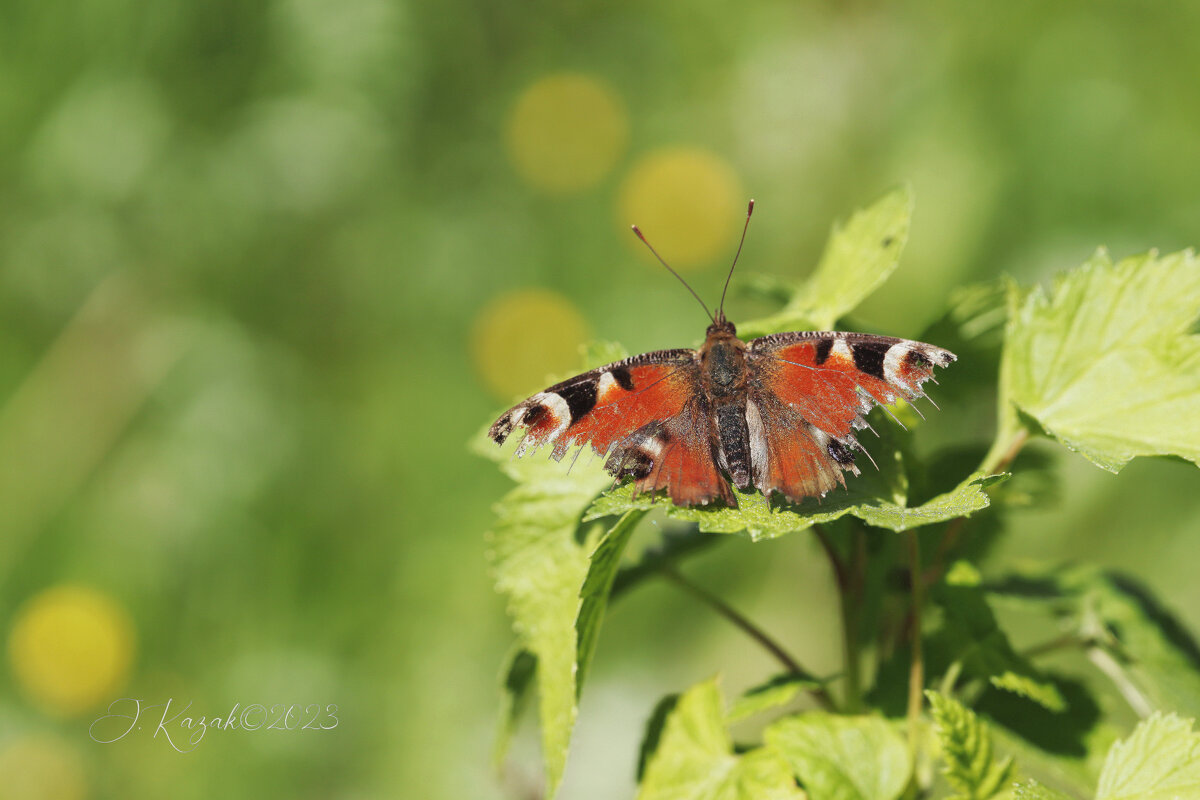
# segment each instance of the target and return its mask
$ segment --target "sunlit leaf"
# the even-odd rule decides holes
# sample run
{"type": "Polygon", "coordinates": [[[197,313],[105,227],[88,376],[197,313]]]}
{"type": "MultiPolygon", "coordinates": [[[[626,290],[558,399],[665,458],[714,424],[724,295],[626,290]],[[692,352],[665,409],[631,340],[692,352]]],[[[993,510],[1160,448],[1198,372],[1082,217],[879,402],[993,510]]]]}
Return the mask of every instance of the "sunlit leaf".
{"type": "Polygon", "coordinates": [[[787,760],[812,800],[895,800],[908,784],[911,768],[909,753],[905,741],[892,724],[881,718],[869,716],[841,716],[820,712],[810,712],[773,723],[765,732],[765,740],[787,760]]]}
{"type": "Polygon", "coordinates": [[[871,525],[895,531],[902,531],[971,514],[988,506],[989,498],[984,489],[1003,477],[974,473],[954,489],[916,507],[906,507],[888,499],[867,496],[852,489],[832,492],[822,499],[810,498],[797,506],[776,500],[770,502],[756,491],[737,492],[739,508],[715,507],[677,507],[664,500],[644,495],[634,498],[632,485],[620,486],[598,498],[584,516],[588,520],[661,506],[671,518],[697,523],[701,531],[720,533],[744,533],[755,541],[773,538],[834,520],[847,514],[857,517],[871,525]]]}
{"type": "Polygon", "coordinates": [[[508,611],[521,646],[536,656],[539,711],[548,796],[553,796],[561,779],[577,711],[577,645],[576,622],[583,604],[580,595],[590,568],[589,555],[601,540],[603,526],[589,525],[581,542],[577,537],[580,514],[611,479],[596,465],[579,464],[568,473],[563,465],[547,459],[513,459],[511,446],[501,450],[493,446],[484,453],[496,451],[507,471],[522,481],[496,506],[497,521],[491,535],[493,564],[497,589],[508,599],[508,611]]]}
{"type": "Polygon", "coordinates": [[[732,741],[726,729],[721,697],[714,679],[693,687],[683,694],[666,718],[657,747],[647,765],[638,795],[639,800],[805,800],[805,794],[797,787],[791,771],[778,753],[769,748],[757,748],[741,755],[734,754],[732,741]]]}
{"type": "Polygon", "coordinates": [[[1002,393],[1056,439],[1100,466],[1115,472],[1135,456],[1176,455],[1200,464],[1200,336],[1188,333],[1200,310],[1200,263],[1190,250],[1161,257],[1152,252],[1113,263],[1103,249],[1081,267],[1062,276],[1048,293],[1039,286],[1022,298],[1012,291],[1006,345],[1002,363],[1002,393]]]}
{"type": "MultiPolygon", "coordinates": [[[[1048,710],[1058,712],[1066,709],[1066,703],[1058,689],[1054,684],[1043,679],[1039,679],[1023,672],[1016,672],[1012,670],[1006,670],[989,678],[989,683],[999,689],[1030,699],[1048,710]]],[[[1023,664],[1020,669],[1028,669],[1023,664]]]]}
{"type": "Polygon", "coordinates": [[[1035,780],[1031,779],[1016,784],[1013,789],[1013,800],[1072,800],[1069,796],[1045,786],[1035,780]]]}
{"type": "Polygon", "coordinates": [[[1113,745],[1101,772],[1096,800],[1178,800],[1200,797],[1200,735],[1193,730],[1194,720],[1182,719],[1172,714],[1156,714],[1140,724],[1131,736],[1113,745]]]}
{"type": "Polygon", "coordinates": [[[639,755],[636,775],[639,783],[642,781],[647,765],[657,750],[665,728],[667,719],[679,703],[680,694],[672,693],[661,698],[656,704],[645,726],[642,741],[639,748],[639,755]]]}
{"type": "Polygon", "coordinates": [[[824,683],[805,673],[786,673],[777,676],[764,683],[747,690],[733,703],[727,715],[729,722],[737,721],[759,713],[786,705],[802,692],[822,687],[824,683]]]}
{"type": "MultiPolygon", "coordinates": [[[[471,450],[495,462],[518,484],[496,506],[497,523],[489,534],[497,590],[505,596],[519,643],[506,674],[495,755],[502,759],[532,678],[536,675],[542,744],[548,797],[553,797],[562,777],[577,710],[577,702],[595,645],[600,625],[624,547],[641,513],[628,514],[607,531],[605,524],[580,525],[581,514],[611,479],[595,459],[557,462],[547,457],[515,457],[519,437],[511,437],[504,447],[498,447],[481,431],[471,443],[471,450]]],[[[591,365],[624,356],[618,345],[601,342],[590,346],[584,358],[591,365]]]]}
{"type": "Polygon", "coordinates": [[[986,726],[976,714],[951,697],[929,690],[926,694],[929,699],[947,781],[956,789],[961,800],[988,800],[1006,787],[1012,775],[1013,765],[1011,757],[997,759],[993,750],[992,738],[986,726]]]}
{"type": "MultiPolygon", "coordinates": [[[[907,239],[913,203],[912,192],[905,186],[890,193],[866,208],[858,211],[843,225],[835,226],[817,268],[805,282],[794,289],[785,307],[768,318],[739,325],[740,335],[745,339],[782,331],[832,328],[839,319],[855,308],[887,279],[895,269],[907,239]]],[[[784,291],[778,283],[771,283],[772,290],[777,297],[784,291]]]]}
{"type": "Polygon", "coordinates": [[[632,511],[626,513],[604,537],[590,556],[589,570],[581,591],[581,604],[576,621],[578,670],[576,692],[581,693],[598,637],[601,624],[623,553],[631,535],[645,512],[632,511]]]}
{"type": "Polygon", "coordinates": [[[501,704],[497,733],[493,749],[493,764],[498,766],[506,756],[517,725],[527,705],[535,684],[536,666],[536,657],[529,651],[518,645],[513,648],[502,669],[501,704]]]}

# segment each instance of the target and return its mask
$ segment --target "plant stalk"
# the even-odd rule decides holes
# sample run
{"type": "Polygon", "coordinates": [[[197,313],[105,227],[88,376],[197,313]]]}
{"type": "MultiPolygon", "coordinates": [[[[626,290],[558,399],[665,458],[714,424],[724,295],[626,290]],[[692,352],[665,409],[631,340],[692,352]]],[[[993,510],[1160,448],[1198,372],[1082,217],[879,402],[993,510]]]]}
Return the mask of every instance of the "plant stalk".
{"type": "Polygon", "coordinates": [[[910,565],[911,599],[912,604],[911,617],[911,654],[907,714],[910,751],[915,765],[918,747],[920,730],[920,719],[924,698],[924,660],[921,635],[922,631],[922,611],[924,600],[924,578],[921,567],[919,538],[915,530],[910,529],[906,532],[910,565]]]}
{"type": "Polygon", "coordinates": [[[866,545],[865,532],[860,528],[855,529],[850,561],[844,562],[835,549],[827,531],[819,525],[813,525],[813,530],[829,559],[838,594],[841,614],[844,674],[844,709],[846,713],[855,713],[861,709],[861,659],[859,649],[859,624],[862,588],[864,580],[866,545]]]}
{"type": "Polygon", "coordinates": [[[1148,718],[1154,711],[1154,707],[1139,688],[1134,683],[1119,662],[1106,650],[1098,646],[1087,647],[1086,653],[1089,660],[1112,681],[1122,696],[1138,716],[1143,719],[1148,718]]]}
{"type": "Polygon", "coordinates": [[[1001,447],[998,442],[987,455],[980,465],[980,469],[990,475],[1004,471],[1014,461],[1030,437],[1030,431],[1022,425],[1001,447]]]}
{"type": "Polygon", "coordinates": [[[1088,641],[1073,633],[1068,633],[1045,642],[1025,648],[1019,653],[1023,658],[1030,659],[1064,649],[1090,646],[1088,641]]]}

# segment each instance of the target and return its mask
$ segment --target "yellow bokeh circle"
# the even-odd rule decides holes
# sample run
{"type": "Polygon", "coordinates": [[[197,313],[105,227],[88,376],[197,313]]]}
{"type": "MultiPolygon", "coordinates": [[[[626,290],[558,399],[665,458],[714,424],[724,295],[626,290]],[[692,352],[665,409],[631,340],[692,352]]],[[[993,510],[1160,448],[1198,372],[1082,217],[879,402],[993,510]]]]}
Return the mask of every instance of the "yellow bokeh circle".
{"type": "Polygon", "coordinates": [[[498,398],[507,401],[518,395],[544,388],[546,376],[568,372],[580,366],[580,348],[589,338],[588,327],[579,311],[562,295],[545,289],[522,289],[495,297],[482,309],[474,322],[471,338],[471,356],[477,372],[488,387],[498,398]]]}
{"type": "Polygon", "coordinates": [[[52,737],[23,737],[12,741],[0,748],[0,792],[6,800],[82,800],[88,793],[83,761],[78,751],[66,743],[52,737]]]}
{"type": "Polygon", "coordinates": [[[29,600],[18,612],[9,636],[8,652],[16,681],[33,701],[47,710],[62,715],[76,715],[102,703],[111,702],[126,681],[135,646],[133,627],[125,610],[104,594],[85,587],[65,585],[47,590],[29,600]]]}
{"type": "Polygon", "coordinates": [[[626,147],[629,134],[628,115],[616,91],[601,80],[582,74],[560,73],[542,78],[525,89],[517,99],[509,114],[505,131],[506,150],[517,173],[532,186],[547,192],[561,194],[581,191],[592,187],[609,174],[626,147]]]}
{"type": "MultiPolygon", "coordinates": [[[[684,269],[704,264],[718,257],[731,258],[743,217],[745,198],[734,170],[724,161],[707,150],[687,147],[674,147],[653,152],[637,162],[624,180],[620,191],[618,212],[622,226],[627,232],[629,224],[636,224],[663,257],[674,267],[684,269]]],[[[625,234],[633,246],[642,247],[633,237],[625,234]]]]}

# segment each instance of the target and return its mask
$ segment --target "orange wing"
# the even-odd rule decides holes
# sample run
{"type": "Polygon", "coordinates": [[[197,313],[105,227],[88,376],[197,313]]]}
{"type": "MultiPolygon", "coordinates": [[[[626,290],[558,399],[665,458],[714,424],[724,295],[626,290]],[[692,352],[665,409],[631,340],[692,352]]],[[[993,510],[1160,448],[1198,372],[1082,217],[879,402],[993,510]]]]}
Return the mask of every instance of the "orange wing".
{"type": "Polygon", "coordinates": [[[821,495],[844,480],[843,471],[856,472],[854,451],[861,449],[853,431],[867,425],[863,415],[876,404],[887,405],[901,398],[911,401],[923,396],[922,383],[932,378],[933,366],[948,366],[956,357],[948,351],[920,342],[863,334],[827,332],[781,333],[750,342],[751,375],[747,411],[752,451],[758,450],[755,484],[765,495],[778,490],[793,501],[821,495]]]}
{"type": "Polygon", "coordinates": [[[637,356],[584,373],[545,389],[509,410],[494,423],[488,434],[500,445],[516,427],[527,429],[517,455],[553,443],[552,457],[559,460],[573,444],[589,444],[601,455],[607,454],[614,445],[648,423],[666,420],[680,413],[688,401],[699,389],[694,350],[680,349],[653,352],[637,356]]]}
{"type": "Polygon", "coordinates": [[[679,349],[644,354],[585,373],[545,389],[508,411],[492,425],[489,434],[498,443],[503,443],[516,427],[527,429],[517,454],[552,443],[551,457],[560,460],[573,445],[589,444],[596,452],[607,456],[606,469],[618,478],[634,477],[637,492],[666,491],[674,502],[683,505],[707,503],[718,496],[734,502],[732,492],[716,466],[713,453],[713,439],[706,414],[695,350],[679,349]]]}
{"type": "Polygon", "coordinates": [[[616,447],[606,462],[606,469],[619,478],[632,477],[636,480],[634,493],[665,491],[676,505],[704,505],[719,497],[732,507],[737,505],[736,497],[717,466],[714,449],[716,444],[705,402],[698,395],[680,414],[664,422],[653,422],[640,429],[616,447]]]}

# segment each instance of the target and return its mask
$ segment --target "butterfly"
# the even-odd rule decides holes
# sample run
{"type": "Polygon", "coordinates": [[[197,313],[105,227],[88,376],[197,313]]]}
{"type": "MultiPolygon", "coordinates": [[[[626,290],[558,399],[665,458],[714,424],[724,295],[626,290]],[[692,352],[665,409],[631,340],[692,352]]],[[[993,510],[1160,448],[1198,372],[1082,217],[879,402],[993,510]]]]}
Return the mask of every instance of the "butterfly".
{"type": "MultiPolygon", "coordinates": [[[[875,406],[923,397],[922,383],[933,378],[933,367],[947,367],[957,356],[934,345],[898,338],[847,332],[784,332],[744,342],[722,312],[729,276],[715,316],[633,225],[634,232],[699,301],[712,321],[701,349],[672,349],[645,353],[594,369],[546,388],[505,412],[490,428],[489,435],[499,445],[518,427],[525,430],[516,455],[552,444],[551,458],[559,461],[573,446],[588,445],[605,458],[605,469],[619,481],[632,479],[635,494],[664,492],[676,506],[706,505],[717,500],[736,508],[738,499],[729,484],[743,491],[755,486],[769,500],[776,491],[793,504],[845,485],[845,471],[857,476],[856,455],[865,452],[854,432],[869,427],[864,415],[875,406]]],[[[752,199],[730,277],[741,253],[754,204],[752,199]]]]}

